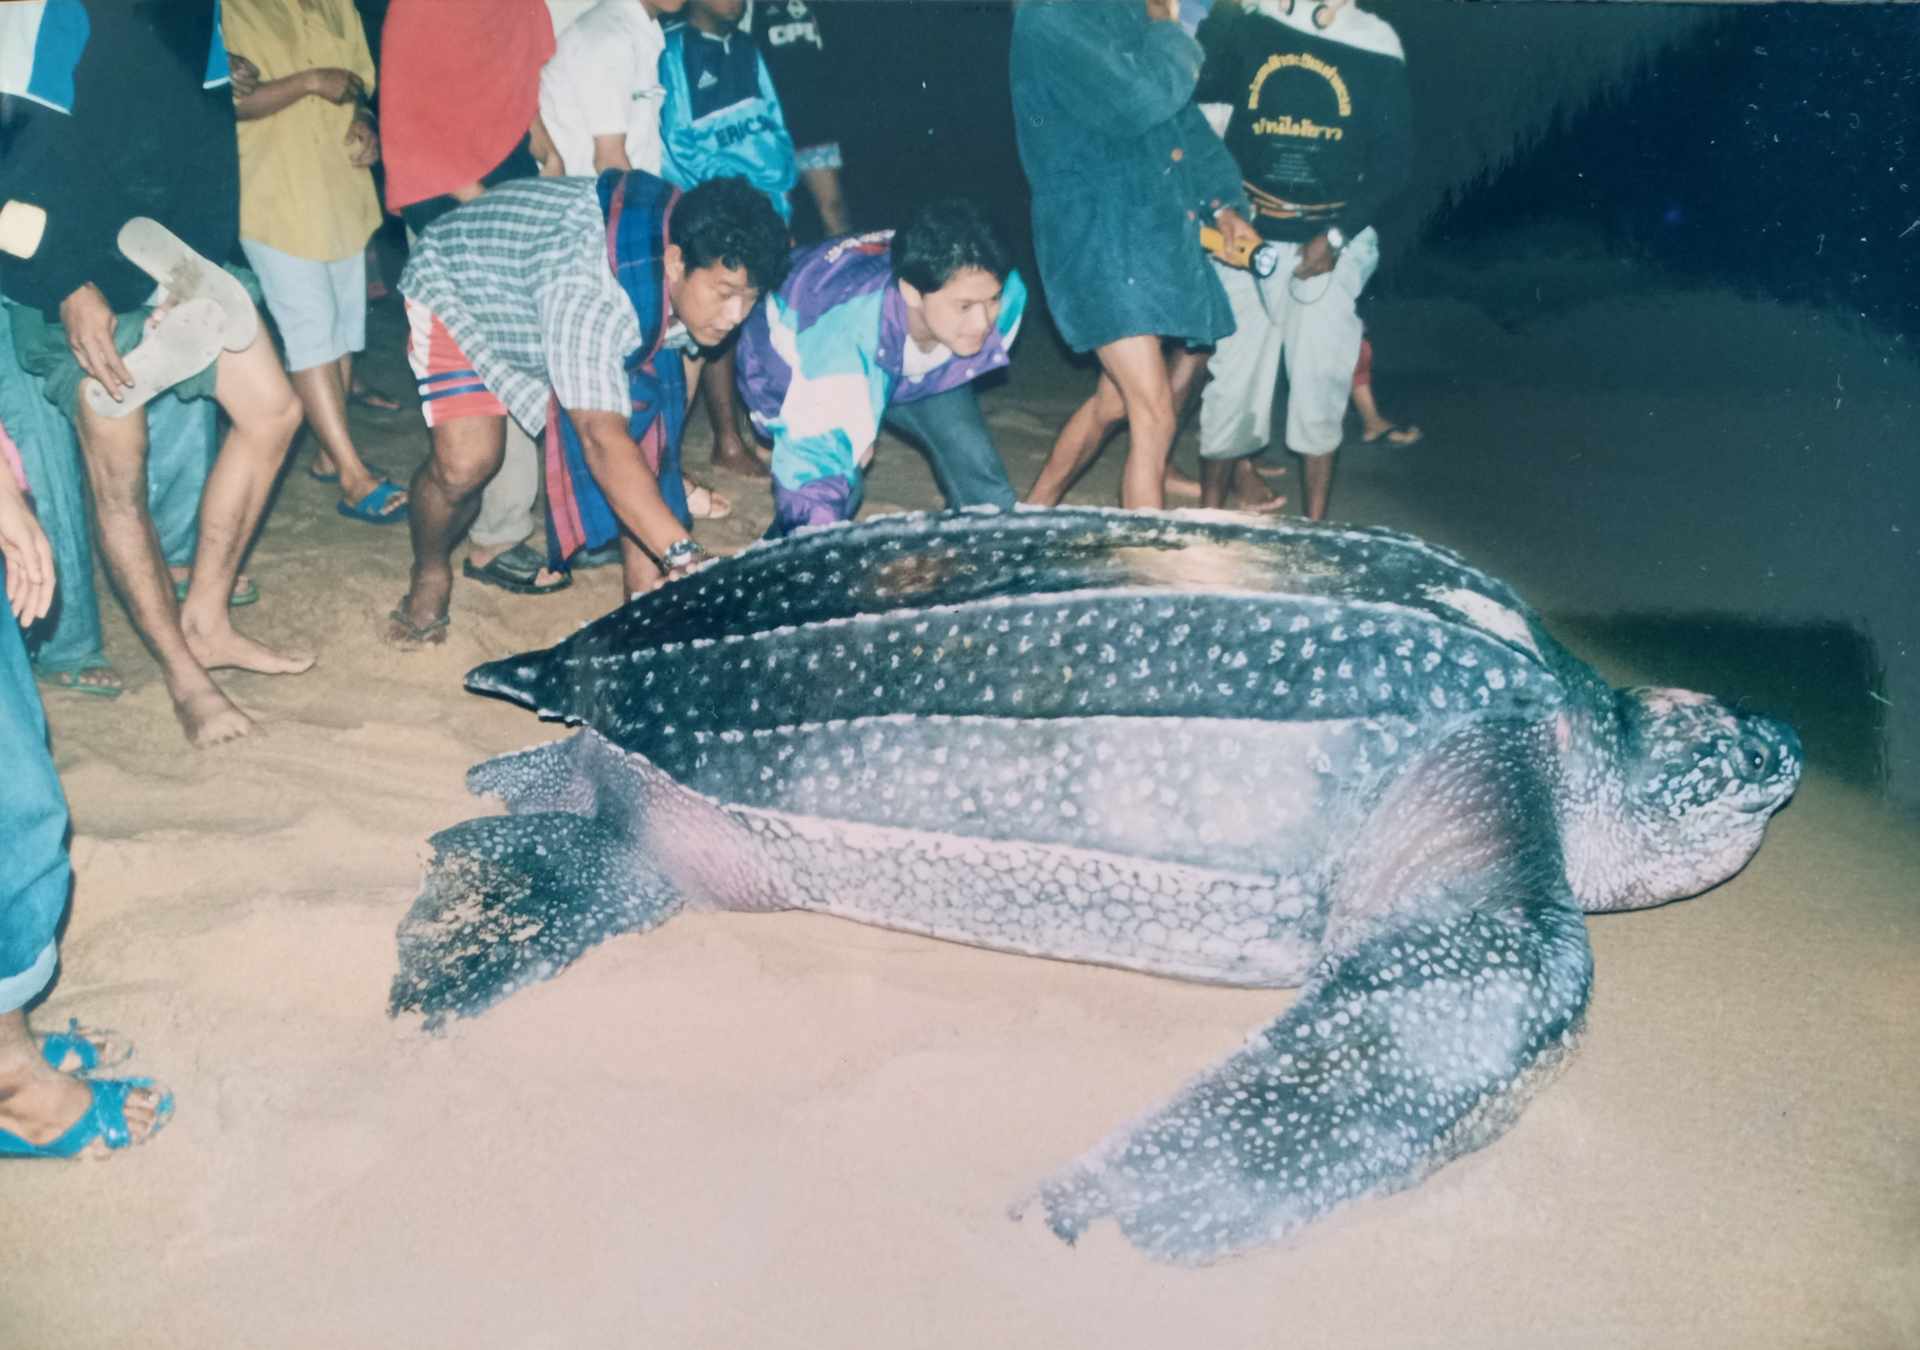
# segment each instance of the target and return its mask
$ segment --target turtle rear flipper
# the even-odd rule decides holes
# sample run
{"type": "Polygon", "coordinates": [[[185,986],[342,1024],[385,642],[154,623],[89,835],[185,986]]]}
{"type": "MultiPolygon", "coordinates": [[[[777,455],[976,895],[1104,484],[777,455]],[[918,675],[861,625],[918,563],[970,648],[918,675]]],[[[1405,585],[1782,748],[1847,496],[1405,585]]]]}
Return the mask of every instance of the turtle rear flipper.
{"type": "Polygon", "coordinates": [[[620,823],[608,817],[548,812],[473,819],[434,835],[436,854],[422,891],[398,929],[399,968],[392,987],[389,1012],[421,1011],[430,1030],[450,1015],[474,1017],[517,990],[552,977],[605,938],[655,927],[678,911],[683,901],[672,883],[644,858],[620,823]]]}
{"type": "Polygon", "coordinates": [[[1115,1137],[1039,1192],[1054,1233],[1070,1243],[1094,1220],[1111,1213],[1131,1242],[1158,1259],[1198,1264],[1289,1233],[1350,1200],[1410,1187],[1439,1166],[1498,1137],[1565,1057],[1581,1025],[1590,990],[1591,954],[1580,914],[1568,896],[1545,902],[1471,911],[1446,922],[1415,922],[1379,935],[1322,968],[1294,1007],[1160,1111],[1115,1137]]]}

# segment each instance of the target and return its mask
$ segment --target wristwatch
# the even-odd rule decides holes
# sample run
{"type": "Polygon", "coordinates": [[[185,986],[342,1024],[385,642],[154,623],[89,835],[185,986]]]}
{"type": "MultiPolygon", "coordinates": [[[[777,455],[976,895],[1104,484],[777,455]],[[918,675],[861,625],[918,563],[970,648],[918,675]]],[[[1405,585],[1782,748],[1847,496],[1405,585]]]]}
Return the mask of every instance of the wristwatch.
{"type": "Polygon", "coordinates": [[[661,559],[661,570],[663,574],[691,566],[705,557],[705,550],[689,536],[677,541],[667,548],[661,559]]]}
{"type": "Polygon", "coordinates": [[[1337,255],[1342,252],[1348,243],[1348,239],[1337,226],[1328,228],[1325,232],[1325,237],[1330,248],[1337,255]]]}

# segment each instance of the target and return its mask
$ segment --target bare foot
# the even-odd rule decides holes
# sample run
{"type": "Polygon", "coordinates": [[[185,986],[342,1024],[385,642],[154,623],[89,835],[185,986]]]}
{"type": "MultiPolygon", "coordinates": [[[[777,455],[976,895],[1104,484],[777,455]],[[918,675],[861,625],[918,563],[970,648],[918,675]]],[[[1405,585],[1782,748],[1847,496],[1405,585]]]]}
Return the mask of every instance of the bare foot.
{"type": "Polygon", "coordinates": [[[1167,497],[1199,498],[1202,493],[1201,484],[1196,480],[1169,466],[1163,481],[1163,491],[1167,497]]]}
{"type": "Polygon", "coordinates": [[[189,627],[183,615],[182,631],[191,654],[204,670],[236,669],[265,674],[301,674],[315,665],[315,656],[302,653],[283,654],[243,635],[229,625],[205,632],[189,627]]]}
{"type": "Polygon", "coordinates": [[[210,684],[206,688],[175,700],[175,711],[190,744],[197,748],[203,749],[236,740],[251,734],[255,728],[253,721],[228,700],[220,690],[210,684]]]}
{"type": "Polygon", "coordinates": [[[1264,500],[1256,502],[1243,502],[1237,509],[1244,513],[1255,515],[1276,514],[1286,505],[1287,497],[1280,495],[1275,495],[1264,500]]]}
{"type": "Polygon", "coordinates": [[[715,446],[711,461],[714,468],[748,477],[761,478],[770,478],[770,467],[741,442],[730,446],[715,446]]]}
{"type": "MultiPolygon", "coordinates": [[[[94,1095],[86,1081],[48,1069],[33,1074],[16,1088],[0,1098],[0,1128],[37,1147],[58,1139],[91,1109],[94,1095]]],[[[157,1090],[143,1087],[130,1090],[125,1097],[124,1113],[131,1144],[144,1143],[155,1132],[161,1120],[160,1109],[163,1094],[157,1090]]],[[[96,1138],[75,1157],[104,1158],[112,1154],[105,1140],[96,1138]]]]}
{"type": "Polygon", "coordinates": [[[1407,447],[1419,443],[1423,438],[1424,434],[1421,428],[1415,425],[1403,426],[1381,418],[1378,422],[1364,423],[1362,442],[1369,444],[1377,443],[1384,437],[1388,444],[1398,447],[1407,447]]]}

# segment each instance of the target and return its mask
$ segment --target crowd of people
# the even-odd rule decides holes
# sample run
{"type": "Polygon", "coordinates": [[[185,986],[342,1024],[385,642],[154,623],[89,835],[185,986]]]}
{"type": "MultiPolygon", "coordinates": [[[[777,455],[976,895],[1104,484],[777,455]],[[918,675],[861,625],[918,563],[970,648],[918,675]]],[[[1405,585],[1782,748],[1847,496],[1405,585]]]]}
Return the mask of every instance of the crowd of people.
{"type": "MultiPolygon", "coordinates": [[[[833,17],[819,0],[388,0],[369,26],[352,0],[26,0],[0,7],[0,200],[27,204],[48,227],[0,261],[0,549],[14,618],[35,628],[32,664],[13,624],[0,633],[0,740],[15,771],[1,787],[0,994],[0,1154],[70,1156],[138,1143],[165,1120],[170,1100],[146,1081],[97,1075],[113,1048],[79,1028],[35,1038],[24,1011],[52,979],[55,926],[67,900],[66,817],[34,685],[113,698],[92,579],[95,554],[156,661],[188,742],[216,746],[252,729],[209,672],[301,673],[314,659],[248,639],[231,615],[261,597],[241,566],[300,428],[312,430],[311,477],[338,487],[338,513],[366,526],[408,525],[411,583],[385,622],[397,649],[446,640],[458,550],[465,579],[528,596],[562,589],[579,568],[618,564],[629,595],[670,583],[706,561],[693,526],[735,505],[682,466],[681,439],[695,400],[705,400],[716,468],[768,481],[775,534],[855,517],[882,426],[922,447],[949,506],[1013,506],[1017,498],[972,386],[1009,363],[1029,293],[985,210],[962,195],[923,203],[889,229],[854,235],[840,175],[848,106],[832,61],[833,17]],[[384,209],[404,220],[410,257],[398,281],[429,452],[406,484],[367,463],[349,409],[399,406],[363,381],[370,249],[384,209]],[[815,217],[821,242],[794,248],[796,197],[815,217]]],[[[1129,438],[1120,504],[1150,509],[1183,492],[1256,512],[1280,504],[1252,457],[1267,447],[1280,369],[1289,381],[1283,446],[1302,458],[1306,515],[1322,519],[1351,401],[1368,440],[1415,441],[1371,403],[1369,347],[1354,305],[1380,257],[1373,221],[1405,177],[1410,138],[1404,59],[1392,28],[1348,0],[1022,0],[1013,21],[1012,92],[1046,306],[1065,344],[1098,362],[1098,386],[1064,425],[1027,502],[1054,505],[1122,423],[1129,438]],[[1169,451],[1193,389],[1201,386],[1199,482],[1170,475],[1169,451]]]]}

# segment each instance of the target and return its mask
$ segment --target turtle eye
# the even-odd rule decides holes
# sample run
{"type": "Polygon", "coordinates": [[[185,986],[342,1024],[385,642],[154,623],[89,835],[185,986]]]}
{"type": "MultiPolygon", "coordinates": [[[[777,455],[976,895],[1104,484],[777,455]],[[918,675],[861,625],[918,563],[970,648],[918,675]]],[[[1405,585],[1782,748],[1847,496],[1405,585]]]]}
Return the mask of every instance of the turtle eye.
{"type": "Polygon", "coordinates": [[[1749,781],[1761,781],[1773,772],[1777,764],[1777,749],[1767,741],[1753,736],[1741,737],[1732,750],[1732,758],[1737,774],[1749,781]]]}

